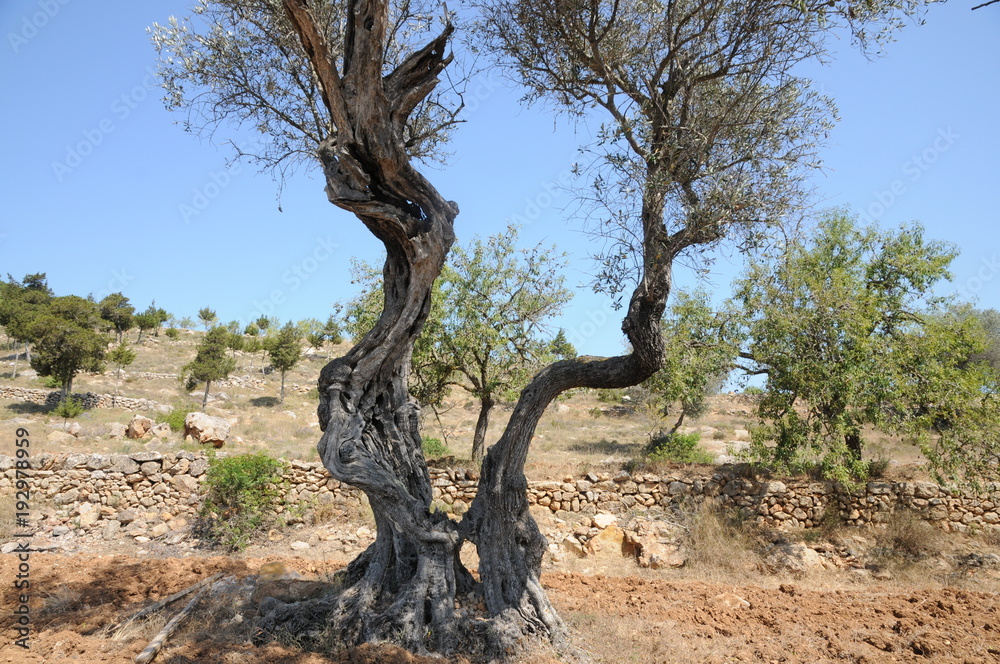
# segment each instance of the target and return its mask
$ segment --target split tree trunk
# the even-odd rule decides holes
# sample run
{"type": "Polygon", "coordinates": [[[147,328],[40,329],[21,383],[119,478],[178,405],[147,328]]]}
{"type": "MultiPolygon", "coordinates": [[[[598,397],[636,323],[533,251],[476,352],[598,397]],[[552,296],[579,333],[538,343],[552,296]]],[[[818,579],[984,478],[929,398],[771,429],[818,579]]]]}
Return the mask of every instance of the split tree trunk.
{"type": "Polygon", "coordinates": [[[319,379],[320,458],[333,477],[365,492],[377,523],[377,540],[346,569],[345,588],[335,596],[291,605],[273,601],[261,606],[263,633],[290,632],[301,638],[328,629],[345,645],[385,640],[415,651],[451,652],[465,645],[484,658],[509,658],[528,635],[560,642],[566,631],[538,579],[547,543],[528,511],[524,465],[533,433],[546,406],[564,390],[579,387],[617,388],[637,384],[660,368],[663,352],[660,322],[670,285],[670,262],[683,242],[665,235],[662,198],[643,200],[643,273],[622,326],[634,349],[630,355],[605,359],[589,357],[561,361],[541,371],[524,390],[503,435],[485,457],[478,495],[460,524],[430,510],[432,493],[418,428],[419,408],[406,389],[413,345],[429,312],[432,288],[454,239],[452,224],[459,210],[410,165],[401,136],[409,113],[436,87],[438,74],[451,62],[444,52],[453,29],[448,22],[441,34],[387,75],[382,74],[383,41],[389,21],[385,0],[349,0],[342,58],[331,54],[313,19],[308,0],[283,0],[283,7],[315,71],[334,129],[318,150],[330,202],[355,214],[385,246],[387,255],[383,271],[384,308],[374,328],[343,357],[326,364],[319,379]],[[455,597],[473,589],[481,592],[491,620],[462,622],[455,613],[455,597]],[[477,544],[480,560],[478,585],[460,562],[458,552],[464,538],[477,544]]]}
{"type": "Polygon", "coordinates": [[[326,178],[328,200],[354,213],[385,246],[384,308],[376,326],[343,357],[330,362],[320,373],[318,415],[324,434],[318,446],[322,461],[333,477],[364,491],[377,524],[377,540],[346,569],[346,589],[333,600],[271,607],[263,621],[265,630],[286,630],[299,634],[329,622],[344,645],[387,640],[417,652],[454,650],[461,635],[456,627],[455,596],[472,588],[472,577],[459,563],[457,526],[443,514],[430,512],[432,492],[418,428],[419,408],[408,392],[407,381],[413,345],[429,312],[431,288],[454,241],[453,222],[459,210],[411,166],[402,139],[408,114],[436,87],[438,75],[452,59],[444,53],[453,28],[449,22],[440,35],[384,77],[382,70],[383,44],[388,26],[388,10],[384,0],[350,0],[341,72],[316,26],[307,0],[283,0],[284,8],[320,80],[323,99],[336,129],[321,145],[319,154],[326,178]]]}

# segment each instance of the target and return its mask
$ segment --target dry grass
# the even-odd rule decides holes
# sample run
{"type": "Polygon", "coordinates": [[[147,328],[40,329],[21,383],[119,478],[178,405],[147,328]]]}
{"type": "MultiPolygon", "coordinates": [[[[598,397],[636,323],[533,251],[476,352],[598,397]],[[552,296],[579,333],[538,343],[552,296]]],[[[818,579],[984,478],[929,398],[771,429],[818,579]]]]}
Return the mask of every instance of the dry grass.
{"type": "Polygon", "coordinates": [[[705,501],[698,507],[684,514],[687,531],[687,546],[691,554],[688,573],[699,578],[711,579],[746,580],[754,575],[761,566],[759,553],[762,543],[762,533],[749,522],[741,519],[736,513],[724,509],[710,501],[705,501]]]}

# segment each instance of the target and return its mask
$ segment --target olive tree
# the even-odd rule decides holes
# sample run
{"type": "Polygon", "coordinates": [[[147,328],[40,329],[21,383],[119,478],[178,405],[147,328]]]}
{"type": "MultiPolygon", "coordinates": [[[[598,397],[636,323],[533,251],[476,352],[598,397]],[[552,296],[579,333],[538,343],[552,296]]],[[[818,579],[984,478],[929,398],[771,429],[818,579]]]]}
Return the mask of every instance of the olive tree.
{"type": "MultiPolygon", "coordinates": [[[[561,310],[572,294],[563,285],[564,259],[552,249],[539,245],[529,250],[517,248],[518,228],[511,226],[505,231],[483,239],[477,237],[465,248],[456,245],[432,293],[432,311],[423,332],[414,344],[411,387],[420,402],[436,408],[452,386],[464,386],[479,401],[480,407],[473,435],[471,457],[474,462],[482,462],[491,412],[497,404],[516,395],[549,355],[549,346],[544,337],[547,321],[561,310]]],[[[381,305],[381,292],[375,271],[359,263],[355,269],[357,279],[364,284],[362,292],[344,307],[347,327],[360,336],[375,322],[381,305]]]]}
{"type": "Polygon", "coordinates": [[[329,622],[342,643],[388,640],[415,650],[451,651],[466,646],[487,659],[511,654],[526,634],[560,641],[566,631],[538,579],[546,542],[528,511],[524,465],[534,429],[545,408],[561,392],[576,387],[623,387],[642,381],[660,367],[664,348],[660,328],[673,260],[691,247],[709,245],[739,231],[747,243],[756,239],[758,225],[778,220],[797,203],[802,170],[811,163],[815,137],[827,129],[830,110],[792,70],[798,62],[824,53],[822,36],[837,15],[860,21],[892,15],[894,7],[875,2],[816,3],[628,2],[529,0],[484,6],[483,45],[495,45],[538,98],[548,95],[579,113],[598,105],[610,112],[608,166],[630,182],[597,190],[597,200],[619,210],[613,221],[635,240],[624,253],[633,263],[609,258],[609,284],[635,283],[623,324],[632,351],[620,357],[564,359],[540,371],[523,391],[501,438],[486,455],[478,495],[460,524],[430,510],[431,485],[421,450],[418,409],[407,388],[411,352],[430,308],[431,292],[452,244],[457,210],[416,167],[414,160],[437,157],[461,103],[439,79],[454,60],[448,49],[454,28],[446,9],[419,2],[379,0],[201,0],[192,19],[153,27],[169,107],[187,110],[191,130],[210,133],[223,123],[245,123],[263,133],[264,141],[236,149],[279,175],[303,162],[320,163],[330,203],[356,216],[385,246],[382,311],[376,323],[347,354],[326,364],[319,376],[320,457],[331,474],[367,494],[377,526],[377,540],[347,568],[341,593],[307,603],[267,605],[261,627],[304,635],[329,622]],[[489,616],[470,622],[454,610],[457,595],[480,593],[489,616]],[[478,582],[459,561],[458,550],[465,540],[475,543],[480,559],[478,582]]]}

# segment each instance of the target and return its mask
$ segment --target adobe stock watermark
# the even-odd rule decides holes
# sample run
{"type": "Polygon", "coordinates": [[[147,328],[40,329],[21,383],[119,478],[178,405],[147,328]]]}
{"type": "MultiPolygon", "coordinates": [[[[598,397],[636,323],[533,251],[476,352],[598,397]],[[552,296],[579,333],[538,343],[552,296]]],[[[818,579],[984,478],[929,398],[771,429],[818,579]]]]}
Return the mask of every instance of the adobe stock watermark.
{"type": "Polygon", "coordinates": [[[966,280],[959,289],[960,293],[965,300],[972,300],[980,291],[1000,273],[1000,259],[996,254],[990,257],[982,259],[979,266],[974,275],[966,280]]]}
{"type": "Polygon", "coordinates": [[[507,222],[523,228],[529,226],[539,219],[543,211],[549,208],[565,195],[567,188],[574,178],[573,171],[565,168],[554,179],[541,183],[541,190],[533,196],[525,197],[521,211],[507,218],[507,222]]]}
{"type": "Polygon", "coordinates": [[[876,221],[904,195],[908,192],[911,185],[919,181],[926,172],[938,161],[942,154],[948,151],[961,136],[953,131],[951,127],[938,129],[936,137],[929,146],[918,154],[914,154],[900,166],[904,177],[893,180],[887,188],[873,192],[874,201],[863,209],[862,215],[870,223],[876,221]]]}
{"type": "Polygon", "coordinates": [[[66,5],[72,0],[40,0],[37,4],[38,10],[22,18],[20,30],[16,32],[8,32],[7,38],[12,50],[16,54],[33,39],[50,23],[61,10],[66,5]]]}
{"type": "Polygon", "coordinates": [[[317,237],[311,252],[284,271],[281,276],[281,282],[286,287],[272,289],[266,298],[253,301],[253,311],[246,316],[243,321],[245,325],[261,316],[271,316],[279,306],[285,303],[289,294],[296,291],[317,273],[323,263],[330,259],[341,246],[332,240],[331,236],[322,237],[317,237]]]}
{"type": "Polygon", "coordinates": [[[116,122],[124,122],[140,104],[148,98],[150,92],[157,89],[155,69],[151,66],[146,68],[146,75],[141,82],[113,100],[110,106],[110,115],[104,117],[96,125],[83,131],[83,139],[73,144],[67,145],[65,157],[60,161],[52,161],[52,168],[56,178],[60,183],[83,163],[119,126],[116,122]]]}
{"type": "MultiPolygon", "coordinates": [[[[209,207],[233,181],[234,177],[243,173],[241,160],[235,160],[231,166],[224,167],[219,170],[209,172],[205,181],[192,189],[190,198],[178,205],[178,213],[182,221],[187,225],[209,207]]],[[[256,140],[252,142],[237,146],[237,152],[242,155],[251,155],[259,153],[264,147],[262,140],[256,140]]]]}
{"type": "Polygon", "coordinates": [[[121,292],[131,283],[135,280],[135,277],[129,274],[125,268],[112,271],[112,277],[108,282],[105,288],[95,294],[95,300],[99,302],[109,295],[116,292],[121,292]]]}

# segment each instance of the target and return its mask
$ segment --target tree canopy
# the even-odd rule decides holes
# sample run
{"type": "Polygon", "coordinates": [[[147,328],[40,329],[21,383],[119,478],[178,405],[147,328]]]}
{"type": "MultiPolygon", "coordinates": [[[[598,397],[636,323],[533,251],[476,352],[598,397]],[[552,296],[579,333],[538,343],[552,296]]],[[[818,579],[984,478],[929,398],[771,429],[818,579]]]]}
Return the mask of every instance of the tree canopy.
{"type": "MultiPolygon", "coordinates": [[[[935,287],[950,276],[947,268],[956,254],[952,246],[924,238],[923,228],[915,225],[891,231],[859,226],[845,211],[831,211],[805,239],[790,244],[783,253],[753,262],[736,284],[736,306],[744,315],[746,342],[741,352],[745,372],[766,375],[766,390],[757,410],[766,425],[755,432],[754,457],[785,466],[807,459],[819,460],[828,474],[843,480],[866,475],[866,465],[862,458],[865,427],[914,434],[934,421],[933,412],[975,402],[975,395],[986,386],[985,375],[969,366],[973,355],[983,349],[984,338],[976,317],[948,314],[945,300],[935,295],[935,287]]],[[[950,415],[946,419],[953,424],[958,418],[950,415]]]]}
{"type": "Polygon", "coordinates": [[[562,359],[539,371],[522,391],[504,432],[484,458],[478,494],[459,524],[430,509],[432,490],[422,454],[417,409],[406,387],[414,345],[431,312],[432,293],[452,245],[458,206],[441,195],[413,161],[435,157],[461,105],[441,79],[454,60],[447,49],[455,29],[446,10],[439,28],[437,7],[403,0],[350,0],[344,4],[321,0],[201,0],[191,18],[152,27],[170,107],[187,110],[189,129],[211,133],[227,121],[254,127],[263,135],[261,144],[236,147],[279,176],[301,160],[319,160],[329,202],[354,214],[385,247],[382,312],[349,352],[325,366],[318,379],[321,460],[333,476],[366,492],[378,527],[377,541],[346,570],[343,593],[323,604],[276,606],[261,619],[262,630],[306,634],[329,621],[344,644],[387,639],[418,651],[452,652],[465,644],[485,659],[510,655],[527,633],[559,640],[567,633],[539,581],[546,542],[528,509],[524,465],[536,425],[548,404],[566,389],[627,387],[647,378],[661,367],[664,347],[661,326],[674,259],[730,237],[751,248],[803,203],[803,176],[815,163],[815,148],[833,119],[830,104],[795,73],[798,63],[826,55],[825,37],[845,24],[862,43],[919,4],[912,1],[823,3],[642,1],[577,3],[548,0],[509,0],[483,5],[477,41],[528,85],[528,98],[550,99],[580,116],[599,108],[607,119],[593,172],[591,220],[608,241],[598,287],[616,294],[633,285],[622,326],[631,349],[619,357],[562,359]],[[454,613],[456,595],[470,590],[481,594],[489,619],[469,624],[454,613]],[[463,541],[473,541],[479,553],[479,580],[472,576],[457,557],[463,541]]]}
{"type": "Polygon", "coordinates": [[[80,371],[97,371],[102,369],[107,347],[110,340],[104,331],[110,326],[100,317],[100,309],[93,301],[72,295],[51,298],[37,316],[32,319],[28,329],[28,337],[34,349],[30,362],[33,369],[43,376],[52,376],[61,383],[64,398],[71,392],[73,379],[80,371]]]}

